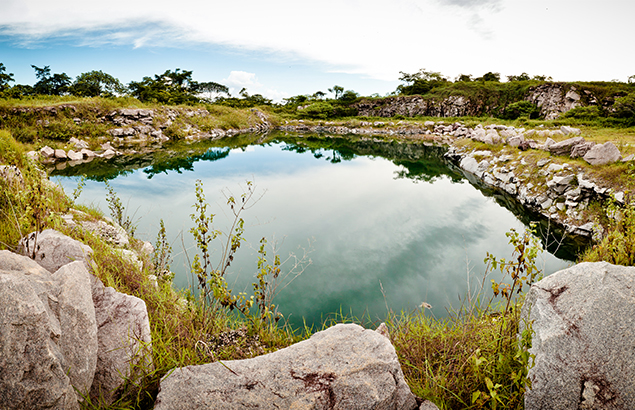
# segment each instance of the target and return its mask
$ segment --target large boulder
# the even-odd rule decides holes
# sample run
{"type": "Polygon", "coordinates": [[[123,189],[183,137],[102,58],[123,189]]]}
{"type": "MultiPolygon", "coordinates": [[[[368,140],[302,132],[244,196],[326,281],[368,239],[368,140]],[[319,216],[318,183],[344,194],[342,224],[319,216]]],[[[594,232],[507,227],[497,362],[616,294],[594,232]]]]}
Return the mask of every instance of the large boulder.
{"type": "Polygon", "coordinates": [[[534,334],[530,351],[535,357],[535,366],[528,371],[532,384],[525,396],[525,408],[529,410],[538,409],[635,409],[635,310],[635,268],[601,263],[582,263],[555,273],[532,285],[527,295],[523,308],[523,316],[531,321],[534,334]]]}
{"type": "Polygon", "coordinates": [[[60,323],[54,312],[59,308],[58,299],[54,296],[58,288],[52,279],[52,275],[28,258],[0,250],[0,409],[79,409],[77,398],[67,373],[68,369],[63,354],[58,345],[62,332],[60,323]]]}
{"type": "Polygon", "coordinates": [[[394,348],[388,339],[377,332],[352,324],[339,324],[314,335],[309,339],[273,353],[251,359],[211,363],[204,365],[179,368],[162,380],[160,390],[155,406],[155,410],[196,409],[229,409],[248,408],[271,409],[416,409],[417,404],[404,379],[394,348]]]}
{"type": "Polygon", "coordinates": [[[553,155],[569,156],[573,148],[577,145],[584,143],[585,139],[582,137],[574,137],[549,145],[548,148],[549,152],[553,155]]]}
{"type": "Polygon", "coordinates": [[[61,333],[58,343],[65,360],[67,371],[72,384],[82,396],[87,396],[92,386],[97,362],[98,344],[96,319],[92,296],[91,274],[87,270],[82,261],[75,261],[62,267],[53,274],[52,278],[59,285],[59,292],[56,296],[57,300],[58,319],[60,323],[61,333]]]}
{"type": "Polygon", "coordinates": [[[151,367],[151,339],[149,319],[144,301],[136,297],[118,292],[110,287],[105,287],[98,278],[92,277],[92,296],[95,309],[98,333],[98,354],[96,370],[90,395],[94,403],[99,402],[107,406],[117,398],[118,390],[127,379],[134,379],[139,376],[134,371],[151,367]]]}
{"type": "Polygon", "coordinates": [[[592,147],[584,154],[583,159],[587,162],[592,165],[603,165],[613,163],[621,160],[622,158],[621,154],[619,150],[614,144],[610,142],[605,142],[607,143],[595,145],[592,147]]]}
{"type": "Polygon", "coordinates": [[[77,260],[83,261],[88,268],[90,258],[92,254],[92,249],[88,246],[61,233],[50,228],[39,233],[35,232],[28,235],[20,241],[20,253],[33,257],[36,262],[50,272],[54,272],[64,265],[77,260]]]}

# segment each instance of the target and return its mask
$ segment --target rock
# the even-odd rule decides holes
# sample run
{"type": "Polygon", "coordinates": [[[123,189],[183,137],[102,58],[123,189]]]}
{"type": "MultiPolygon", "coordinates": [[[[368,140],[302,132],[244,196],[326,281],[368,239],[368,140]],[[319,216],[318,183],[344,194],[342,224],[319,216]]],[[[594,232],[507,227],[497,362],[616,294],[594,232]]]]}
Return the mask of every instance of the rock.
{"type": "Polygon", "coordinates": [[[547,187],[554,191],[559,195],[563,194],[572,187],[572,183],[576,177],[575,175],[569,175],[561,177],[556,176],[551,180],[547,182],[547,187]]]}
{"type": "Polygon", "coordinates": [[[538,160],[536,165],[539,167],[542,167],[552,161],[548,158],[544,158],[539,160],[538,160]]]}
{"type": "Polygon", "coordinates": [[[83,155],[81,152],[77,152],[73,150],[69,150],[67,156],[68,159],[72,161],[80,161],[83,159],[83,155]]]}
{"type": "Polygon", "coordinates": [[[69,144],[71,144],[75,146],[75,148],[80,150],[82,149],[86,149],[90,146],[89,145],[86,141],[77,139],[78,138],[72,137],[71,137],[69,141],[69,144]]]}
{"type": "Polygon", "coordinates": [[[462,169],[473,174],[477,174],[478,163],[474,157],[470,156],[465,156],[461,161],[459,165],[462,169]]]}
{"type": "Polygon", "coordinates": [[[84,148],[79,152],[84,156],[82,157],[91,158],[92,158],[96,156],[95,152],[94,152],[91,150],[84,148]]]}
{"type": "Polygon", "coordinates": [[[516,135],[508,138],[507,139],[507,144],[514,147],[519,147],[525,140],[523,136],[519,136],[516,135]]]}
{"type": "Polygon", "coordinates": [[[593,146],[583,157],[585,161],[592,165],[603,165],[613,163],[621,160],[622,157],[618,148],[614,144],[610,142],[606,142],[606,143],[593,146]]]}
{"type": "Polygon", "coordinates": [[[571,134],[575,135],[579,135],[581,134],[581,130],[577,128],[566,126],[561,126],[560,130],[565,136],[571,134]]]}
{"type": "Polygon", "coordinates": [[[112,149],[108,149],[100,155],[103,156],[101,157],[108,158],[112,157],[117,153],[112,149]]]}
{"type": "Polygon", "coordinates": [[[109,287],[105,287],[101,281],[93,276],[92,283],[93,301],[96,315],[98,342],[98,355],[96,369],[90,396],[94,403],[98,402],[109,406],[117,397],[117,390],[124,382],[124,378],[131,378],[134,382],[139,376],[132,372],[135,366],[151,367],[151,339],[148,315],[144,301],[136,297],[120,293],[109,287]]]}
{"type": "Polygon", "coordinates": [[[38,234],[34,232],[23,238],[20,242],[19,251],[24,255],[33,256],[35,261],[50,272],[54,272],[64,265],[77,260],[84,261],[85,266],[89,268],[89,262],[93,251],[89,246],[51,229],[47,229],[38,234]]]}
{"type": "Polygon", "coordinates": [[[43,158],[53,158],[55,155],[55,150],[52,148],[48,146],[45,146],[39,151],[43,158]]]}
{"type": "Polygon", "coordinates": [[[417,409],[415,399],[405,382],[394,348],[388,339],[374,331],[365,329],[353,324],[340,324],[315,334],[309,339],[273,353],[251,359],[184,367],[177,369],[161,381],[160,391],[155,404],[155,410],[198,409],[236,409],[240,408],[283,409],[417,409]]]}
{"type": "Polygon", "coordinates": [[[24,178],[21,171],[17,166],[9,165],[0,165],[0,178],[6,181],[10,185],[16,185],[20,187],[24,187],[24,178]]]}
{"type": "Polygon", "coordinates": [[[437,406],[432,402],[428,400],[424,400],[421,404],[419,408],[419,410],[439,410],[438,406],[437,406]]]}
{"type": "Polygon", "coordinates": [[[621,160],[624,162],[629,162],[635,160],[635,154],[631,154],[621,160]]]}
{"type": "Polygon", "coordinates": [[[76,396],[67,373],[63,355],[58,346],[61,330],[59,321],[53,312],[58,306],[58,301],[54,294],[57,289],[52,279],[51,274],[28,258],[5,251],[0,251],[0,409],[79,409],[76,396]]]}
{"type": "Polygon", "coordinates": [[[388,328],[384,322],[382,322],[375,331],[385,337],[389,339],[390,339],[390,336],[388,328]]]}
{"type": "Polygon", "coordinates": [[[585,141],[585,142],[576,145],[571,149],[570,156],[572,158],[576,158],[583,157],[592,147],[596,145],[594,142],[589,141],[585,141]]]}
{"type": "Polygon", "coordinates": [[[550,145],[548,149],[552,155],[569,155],[574,146],[585,142],[584,137],[575,137],[550,145]]]}
{"type": "Polygon", "coordinates": [[[70,379],[72,385],[84,396],[88,394],[92,385],[96,368],[98,348],[97,329],[95,311],[93,304],[92,295],[91,275],[81,261],[76,261],[63,266],[53,274],[53,278],[59,285],[59,293],[56,297],[61,333],[58,343],[65,360],[65,370],[70,379]]]}
{"type": "Polygon", "coordinates": [[[95,221],[87,220],[83,220],[77,223],[73,220],[70,214],[71,219],[66,219],[70,226],[74,226],[81,225],[83,229],[91,232],[99,236],[106,241],[118,246],[123,247],[129,245],[129,237],[125,230],[119,225],[112,221],[110,224],[102,220],[95,221]]]}
{"type": "Polygon", "coordinates": [[[555,273],[531,286],[522,309],[523,317],[532,321],[533,337],[530,353],[535,355],[535,366],[528,371],[533,386],[525,394],[525,409],[635,409],[635,350],[635,268],[611,265],[605,262],[594,263],[582,263],[555,273]]]}
{"type": "Polygon", "coordinates": [[[65,151],[61,149],[56,149],[54,152],[54,158],[59,159],[66,159],[67,157],[67,155],[65,151]]]}

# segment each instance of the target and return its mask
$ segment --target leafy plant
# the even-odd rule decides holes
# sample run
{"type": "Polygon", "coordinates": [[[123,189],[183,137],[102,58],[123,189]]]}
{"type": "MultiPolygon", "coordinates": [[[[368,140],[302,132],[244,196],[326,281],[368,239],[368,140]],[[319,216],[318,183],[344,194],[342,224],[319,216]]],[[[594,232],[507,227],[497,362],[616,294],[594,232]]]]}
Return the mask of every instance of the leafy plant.
{"type": "Polygon", "coordinates": [[[133,238],[136,231],[136,226],[133,221],[127,214],[126,210],[113,187],[106,181],[104,181],[107,192],[106,200],[113,219],[120,226],[133,238]]]}

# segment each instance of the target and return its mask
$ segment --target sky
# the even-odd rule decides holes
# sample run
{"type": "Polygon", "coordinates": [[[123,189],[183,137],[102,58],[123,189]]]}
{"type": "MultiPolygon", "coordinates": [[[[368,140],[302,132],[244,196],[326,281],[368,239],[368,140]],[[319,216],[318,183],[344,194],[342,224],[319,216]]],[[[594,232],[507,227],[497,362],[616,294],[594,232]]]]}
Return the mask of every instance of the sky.
{"type": "Polygon", "coordinates": [[[84,72],[100,69],[126,83],[178,68],[192,71],[196,81],[214,81],[227,85],[234,94],[244,87],[249,94],[261,94],[276,101],[296,95],[326,91],[336,85],[367,95],[386,95],[399,85],[400,72],[414,73],[421,69],[438,72],[452,80],[461,74],[480,76],[487,72],[499,72],[502,78],[523,73],[551,76],[555,81],[625,81],[635,73],[635,55],[633,51],[635,4],[633,0],[262,0],[178,0],[113,0],[96,2],[83,0],[0,0],[0,60],[18,84],[34,84],[36,80],[32,66],[49,66],[54,74],[64,72],[73,78],[84,72]]]}

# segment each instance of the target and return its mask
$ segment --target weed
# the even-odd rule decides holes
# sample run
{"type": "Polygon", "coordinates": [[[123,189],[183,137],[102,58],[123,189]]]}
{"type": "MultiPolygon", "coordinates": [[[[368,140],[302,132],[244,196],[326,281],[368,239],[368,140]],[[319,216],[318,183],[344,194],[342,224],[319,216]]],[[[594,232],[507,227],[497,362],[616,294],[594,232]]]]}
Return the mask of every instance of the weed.
{"type": "Polygon", "coordinates": [[[106,200],[112,217],[116,223],[126,230],[131,237],[133,237],[136,230],[136,226],[127,214],[125,208],[113,187],[107,182],[109,181],[104,181],[107,192],[106,200]]]}

